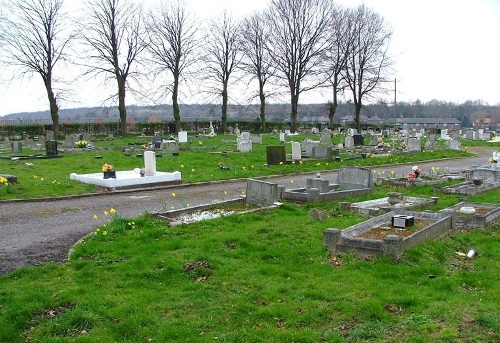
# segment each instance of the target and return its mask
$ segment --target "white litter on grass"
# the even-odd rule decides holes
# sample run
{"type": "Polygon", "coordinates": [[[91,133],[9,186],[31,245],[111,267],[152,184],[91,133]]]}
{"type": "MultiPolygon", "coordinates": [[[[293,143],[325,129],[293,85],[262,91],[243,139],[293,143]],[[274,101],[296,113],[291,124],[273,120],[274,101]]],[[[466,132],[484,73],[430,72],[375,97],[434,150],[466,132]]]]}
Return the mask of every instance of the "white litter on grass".
{"type": "Polygon", "coordinates": [[[183,223],[188,224],[205,220],[215,219],[223,216],[227,216],[232,214],[236,211],[228,211],[221,209],[211,210],[201,211],[180,215],[174,218],[172,224],[179,224],[183,223]]]}

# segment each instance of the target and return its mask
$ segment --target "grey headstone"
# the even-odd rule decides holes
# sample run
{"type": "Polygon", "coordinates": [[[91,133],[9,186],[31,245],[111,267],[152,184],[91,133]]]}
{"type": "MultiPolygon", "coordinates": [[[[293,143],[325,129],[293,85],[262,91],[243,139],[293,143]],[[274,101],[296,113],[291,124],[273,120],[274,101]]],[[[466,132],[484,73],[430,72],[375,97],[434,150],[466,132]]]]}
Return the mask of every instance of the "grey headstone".
{"type": "Polygon", "coordinates": [[[420,152],[421,150],[421,141],[419,138],[413,137],[409,137],[407,140],[407,144],[405,149],[403,150],[406,152],[420,152]]]}
{"type": "Polygon", "coordinates": [[[277,201],[278,197],[277,184],[253,179],[247,179],[246,198],[246,203],[251,205],[252,204],[263,206],[268,206],[272,205],[277,201]]]}
{"type": "Polygon", "coordinates": [[[251,152],[252,152],[252,142],[250,139],[240,138],[241,137],[237,138],[237,150],[244,153],[251,152]]]}
{"type": "Polygon", "coordinates": [[[354,138],[351,136],[347,136],[345,139],[345,148],[354,148],[354,138]]]}
{"type": "Polygon", "coordinates": [[[369,188],[373,188],[373,178],[372,173],[370,169],[358,167],[350,166],[342,166],[339,170],[337,182],[342,190],[362,189],[369,188]]]}
{"type": "Polygon", "coordinates": [[[19,141],[15,141],[11,142],[11,144],[12,152],[16,153],[17,152],[21,152],[22,150],[22,143],[19,141]]]}

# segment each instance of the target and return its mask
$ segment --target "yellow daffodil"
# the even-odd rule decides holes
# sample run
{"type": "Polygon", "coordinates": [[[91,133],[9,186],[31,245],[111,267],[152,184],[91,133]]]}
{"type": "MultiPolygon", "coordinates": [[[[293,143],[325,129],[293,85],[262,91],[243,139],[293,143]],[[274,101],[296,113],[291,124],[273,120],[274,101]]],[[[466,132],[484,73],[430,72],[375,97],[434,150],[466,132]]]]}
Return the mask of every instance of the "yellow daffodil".
{"type": "Polygon", "coordinates": [[[171,194],[172,197],[175,197],[176,195],[173,191],[171,194]]]}
{"type": "Polygon", "coordinates": [[[98,218],[99,217],[95,214],[93,217],[94,220],[97,220],[98,218]]]}
{"type": "Polygon", "coordinates": [[[111,214],[115,214],[116,212],[117,211],[113,208],[111,208],[110,211],[111,214]]]}
{"type": "Polygon", "coordinates": [[[224,191],[224,195],[227,195],[227,191],[224,191]]]}
{"type": "Polygon", "coordinates": [[[103,213],[106,217],[109,213],[108,212],[108,211],[105,210],[103,213]]]}

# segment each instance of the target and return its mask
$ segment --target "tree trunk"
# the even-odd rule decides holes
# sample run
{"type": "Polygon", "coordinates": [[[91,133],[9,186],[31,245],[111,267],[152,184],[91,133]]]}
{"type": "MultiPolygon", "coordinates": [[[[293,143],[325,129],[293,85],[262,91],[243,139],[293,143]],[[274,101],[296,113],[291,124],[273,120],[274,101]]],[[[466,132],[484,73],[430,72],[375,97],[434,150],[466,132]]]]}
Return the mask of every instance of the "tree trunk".
{"type": "Polygon", "coordinates": [[[176,133],[177,132],[179,132],[181,127],[180,120],[180,110],[178,100],[178,90],[179,84],[178,77],[176,77],[174,81],[173,93],[172,94],[173,109],[173,113],[175,124],[176,133]]]}
{"type": "Polygon", "coordinates": [[[354,120],[355,124],[355,128],[357,129],[358,133],[361,133],[360,116],[361,107],[361,103],[359,102],[355,102],[355,116],[354,120]]]}
{"type": "Polygon", "coordinates": [[[48,97],[50,109],[50,113],[52,121],[54,133],[54,137],[57,139],[59,137],[60,131],[59,119],[58,110],[59,110],[56,99],[54,93],[52,89],[51,81],[49,80],[44,80],[48,97]]]}
{"type": "Polygon", "coordinates": [[[260,104],[260,112],[261,126],[262,132],[265,132],[266,130],[266,121],[265,114],[266,106],[264,90],[263,91],[263,87],[261,84],[259,92],[260,104]]]}
{"type": "Polygon", "coordinates": [[[299,98],[298,95],[293,95],[292,93],[291,98],[291,117],[290,115],[291,123],[291,132],[293,133],[297,131],[297,127],[298,107],[298,102],[299,98]]]}
{"type": "Polygon", "coordinates": [[[222,106],[221,108],[222,112],[221,116],[222,126],[222,131],[224,134],[227,130],[227,115],[228,101],[227,82],[224,82],[223,86],[222,97],[222,106]]]}
{"type": "Polygon", "coordinates": [[[118,106],[120,119],[120,127],[122,135],[127,133],[127,124],[126,120],[127,118],[127,114],[125,102],[125,97],[126,91],[125,80],[122,76],[117,78],[118,86],[118,98],[119,102],[118,106]]]}

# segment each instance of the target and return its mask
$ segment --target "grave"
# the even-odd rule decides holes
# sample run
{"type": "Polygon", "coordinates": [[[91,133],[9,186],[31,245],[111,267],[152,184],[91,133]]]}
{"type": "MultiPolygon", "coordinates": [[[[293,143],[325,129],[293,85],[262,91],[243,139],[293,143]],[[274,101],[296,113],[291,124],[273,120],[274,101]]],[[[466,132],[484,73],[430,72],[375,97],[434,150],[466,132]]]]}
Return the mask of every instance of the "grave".
{"type": "Polygon", "coordinates": [[[160,186],[178,183],[181,181],[181,174],[179,171],[171,172],[160,172],[156,171],[156,163],[155,152],[151,151],[146,151],[144,154],[145,176],[141,175],[141,169],[139,168],[129,171],[116,171],[116,178],[103,179],[103,172],[87,174],[70,173],[70,179],[85,183],[104,187],[115,190],[120,189],[126,189],[143,187],[160,186]]]}
{"type": "Polygon", "coordinates": [[[396,211],[392,211],[347,228],[343,230],[332,228],[326,229],[323,233],[323,245],[330,252],[335,254],[344,252],[357,254],[359,256],[375,256],[386,255],[393,259],[397,260],[401,259],[406,249],[425,242],[442,236],[448,233],[454,229],[454,222],[455,212],[451,210],[447,210],[439,213],[423,212],[415,212],[407,211],[402,207],[396,211]],[[401,229],[392,227],[393,218],[398,215],[413,217],[416,222],[421,221],[429,224],[418,230],[409,228],[401,229]],[[369,233],[376,229],[382,232],[386,229],[388,234],[381,238],[376,238],[370,237],[369,233]]]}
{"type": "Polygon", "coordinates": [[[242,132],[238,138],[237,136],[237,151],[245,153],[252,152],[252,148],[253,148],[252,144],[252,140],[250,138],[250,133],[248,132],[242,132]]]}
{"type": "Polygon", "coordinates": [[[178,142],[181,143],[186,143],[188,142],[188,138],[187,133],[186,131],[181,131],[179,132],[178,133],[178,142]]]}
{"type": "Polygon", "coordinates": [[[291,143],[292,153],[292,157],[291,155],[292,160],[296,161],[297,160],[301,160],[302,156],[301,155],[301,143],[297,142],[293,142],[291,143]]]}
{"type": "Polygon", "coordinates": [[[47,140],[49,141],[45,141],[45,145],[46,155],[49,156],[57,156],[58,154],[58,142],[55,140],[47,140]]]}
{"type": "Polygon", "coordinates": [[[263,144],[263,135],[261,134],[257,135],[252,135],[251,134],[250,139],[252,143],[253,144],[263,144]]]}
{"type": "Polygon", "coordinates": [[[332,132],[328,129],[326,129],[321,132],[320,144],[331,145],[332,143],[332,132]]]}
{"type": "Polygon", "coordinates": [[[360,202],[351,203],[349,202],[340,202],[338,207],[342,210],[349,210],[364,215],[377,216],[392,211],[394,206],[402,206],[408,211],[421,211],[427,208],[435,205],[438,201],[438,197],[427,198],[423,198],[406,196],[401,198],[400,202],[394,205],[389,203],[389,197],[387,197],[371,200],[360,202]]]}
{"type": "Polygon", "coordinates": [[[286,163],[286,158],[285,147],[283,146],[267,146],[266,149],[267,161],[267,165],[277,165],[286,163]]]}
{"type": "Polygon", "coordinates": [[[323,180],[318,172],[316,178],[312,178],[306,179],[306,188],[288,189],[284,190],[281,194],[282,199],[294,202],[314,202],[312,203],[331,201],[373,192],[373,183],[371,171],[366,168],[347,166],[342,166],[339,171],[336,184],[330,184],[328,180],[323,180]]]}
{"type": "Polygon", "coordinates": [[[353,137],[353,142],[354,146],[363,146],[364,144],[364,139],[363,135],[359,134],[355,134],[351,137],[353,137]]]}
{"type": "Polygon", "coordinates": [[[500,207],[495,204],[481,203],[461,202],[449,208],[450,209],[456,212],[455,221],[455,225],[456,229],[479,229],[483,230],[500,220],[500,207]],[[467,214],[460,210],[465,207],[468,208],[474,208],[473,213],[467,214]]]}
{"type": "Polygon", "coordinates": [[[461,148],[461,142],[457,140],[449,140],[448,143],[449,148],[452,150],[460,150],[461,148]]]}
{"type": "Polygon", "coordinates": [[[276,183],[272,183],[253,179],[247,179],[246,196],[246,204],[251,205],[266,206],[270,206],[276,204],[278,200],[278,188],[276,183]]]}
{"type": "Polygon", "coordinates": [[[329,147],[321,146],[317,146],[312,148],[312,158],[323,159],[330,161],[332,160],[332,149],[329,147]]]}
{"type": "Polygon", "coordinates": [[[13,153],[17,153],[22,152],[22,142],[18,141],[12,141],[11,144],[11,148],[13,153]]]}
{"type": "Polygon", "coordinates": [[[346,149],[349,149],[354,148],[355,144],[354,146],[354,138],[351,136],[347,136],[345,139],[344,145],[346,149]]]}
{"type": "Polygon", "coordinates": [[[421,152],[421,140],[418,138],[414,137],[410,137],[407,139],[406,146],[404,149],[404,152],[421,152]]]}
{"type": "Polygon", "coordinates": [[[319,141],[314,141],[310,139],[307,139],[301,143],[301,147],[302,155],[305,157],[311,157],[312,155],[313,148],[319,146],[319,141]]]}

